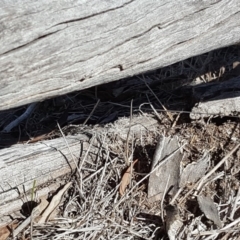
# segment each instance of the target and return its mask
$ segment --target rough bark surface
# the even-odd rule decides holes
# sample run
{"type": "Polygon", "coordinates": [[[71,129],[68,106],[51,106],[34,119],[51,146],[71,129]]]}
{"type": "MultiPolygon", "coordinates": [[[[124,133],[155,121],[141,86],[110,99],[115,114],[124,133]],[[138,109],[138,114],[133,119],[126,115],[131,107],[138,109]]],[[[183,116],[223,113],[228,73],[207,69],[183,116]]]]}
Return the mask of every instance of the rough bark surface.
{"type": "Polygon", "coordinates": [[[34,1],[10,1],[1,1],[0,19],[0,110],[11,108],[78,90],[116,80],[168,65],[178,61],[222,47],[233,44],[239,41],[240,23],[240,0],[225,1],[223,0],[195,1],[182,0],[174,1],[169,0],[159,1],[144,0],[140,1],[128,0],[115,1],[103,0],[83,1],[63,0],[50,2],[46,0],[34,1]]]}

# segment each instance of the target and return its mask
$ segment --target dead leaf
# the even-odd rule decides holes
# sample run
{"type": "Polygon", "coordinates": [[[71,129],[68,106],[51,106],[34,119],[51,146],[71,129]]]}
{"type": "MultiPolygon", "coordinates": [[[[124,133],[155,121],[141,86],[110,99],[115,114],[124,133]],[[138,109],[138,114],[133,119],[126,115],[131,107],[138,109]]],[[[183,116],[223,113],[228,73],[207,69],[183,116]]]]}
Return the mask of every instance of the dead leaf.
{"type": "Polygon", "coordinates": [[[72,182],[70,182],[66,184],[52,199],[52,200],[48,206],[45,210],[38,222],[38,223],[42,224],[40,223],[45,223],[48,219],[50,215],[59,204],[61,200],[63,195],[67,189],[71,186],[72,182]]]}
{"type": "Polygon", "coordinates": [[[148,188],[148,197],[150,202],[154,202],[162,199],[163,195],[165,191],[171,189],[167,194],[173,195],[177,192],[179,187],[180,173],[180,163],[182,159],[182,155],[180,151],[176,151],[179,148],[178,139],[177,137],[172,138],[163,136],[159,141],[156,148],[154,155],[152,164],[151,171],[158,165],[167,157],[173,154],[167,161],[167,162],[163,164],[150,174],[148,188]]]}
{"type": "Polygon", "coordinates": [[[133,167],[138,160],[137,158],[132,164],[131,162],[131,164],[124,174],[122,178],[122,179],[119,190],[121,196],[123,196],[127,186],[129,185],[131,177],[131,175],[133,167]]]}
{"type": "Polygon", "coordinates": [[[202,158],[197,161],[187,165],[184,169],[181,175],[180,182],[180,186],[181,188],[185,187],[187,183],[195,183],[201,178],[204,176],[209,166],[210,158],[210,156],[208,152],[205,152],[202,157],[202,158]]]}
{"type": "Polygon", "coordinates": [[[198,196],[197,198],[199,205],[199,206],[201,210],[205,215],[208,219],[212,220],[217,226],[221,228],[222,227],[222,223],[220,219],[218,210],[213,200],[209,197],[202,196],[198,196]]]}
{"type": "MultiPolygon", "coordinates": [[[[46,196],[39,198],[41,199],[41,203],[39,207],[39,209],[40,213],[41,213],[46,209],[49,204],[49,203],[46,198],[46,196]]],[[[42,216],[37,216],[35,220],[35,222],[37,222],[38,223],[41,217],[42,216]]]]}
{"type": "Polygon", "coordinates": [[[6,226],[2,226],[4,227],[0,228],[0,240],[5,240],[10,236],[11,232],[11,230],[15,229],[17,227],[18,223],[14,222],[11,223],[6,226]]]}

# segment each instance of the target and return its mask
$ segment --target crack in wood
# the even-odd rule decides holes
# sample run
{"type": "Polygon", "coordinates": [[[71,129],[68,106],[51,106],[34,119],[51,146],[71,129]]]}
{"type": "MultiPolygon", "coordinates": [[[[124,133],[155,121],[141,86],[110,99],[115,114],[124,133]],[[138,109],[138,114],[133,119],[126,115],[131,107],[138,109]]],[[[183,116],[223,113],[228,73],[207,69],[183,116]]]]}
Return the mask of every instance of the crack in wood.
{"type": "Polygon", "coordinates": [[[69,20],[62,22],[59,23],[52,26],[52,27],[59,26],[59,25],[71,23],[80,21],[92,18],[99,15],[104,14],[109,12],[114,11],[118,9],[122,8],[131,3],[135,1],[136,0],[131,0],[127,2],[120,6],[113,8],[108,9],[104,11],[97,13],[95,13],[91,15],[79,18],[69,20]]]}
{"type": "Polygon", "coordinates": [[[0,53],[0,56],[8,54],[16,51],[20,49],[23,49],[25,47],[29,47],[29,45],[31,45],[39,41],[40,40],[50,36],[62,30],[61,28],[61,30],[57,30],[53,32],[42,35],[36,38],[31,41],[17,47],[2,53],[1,55],[0,53]]]}
{"type": "MultiPolygon", "coordinates": [[[[93,56],[86,59],[77,61],[72,64],[71,66],[75,66],[73,65],[84,62],[92,59],[98,57],[96,56],[101,56],[113,50],[118,47],[120,47],[125,44],[144,35],[149,32],[155,28],[156,29],[158,29],[159,25],[159,23],[155,25],[143,32],[124,41],[116,45],[105,51],[93,56]]],[[[112,68],[114,68],[113,66],[112,68]]]]}

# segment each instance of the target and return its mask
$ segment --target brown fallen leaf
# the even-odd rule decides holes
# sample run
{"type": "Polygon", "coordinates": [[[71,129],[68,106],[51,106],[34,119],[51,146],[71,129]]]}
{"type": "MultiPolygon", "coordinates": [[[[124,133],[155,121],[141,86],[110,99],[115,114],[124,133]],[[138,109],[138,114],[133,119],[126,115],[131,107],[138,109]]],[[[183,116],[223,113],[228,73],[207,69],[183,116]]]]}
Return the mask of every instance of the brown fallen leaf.
{"type": "Polygon", "coordinates": [[[18,222],[13,222],[9,224],[9,225],[1,227],[0,230],[0,240],[5,240],[10,236],[11,232],[11,230],[15,229],[18,225],[18,222]]]}
{"type": "Polygon", "coordinates": [[[135,161],[131,163],[131,164],[124,174],[122,178],[122,179],[119,190],[121,196],[123,196],[127,186],[129,185],[131,177],[131,175],[133,167],[138,160],[137,158],[135,161]]]}

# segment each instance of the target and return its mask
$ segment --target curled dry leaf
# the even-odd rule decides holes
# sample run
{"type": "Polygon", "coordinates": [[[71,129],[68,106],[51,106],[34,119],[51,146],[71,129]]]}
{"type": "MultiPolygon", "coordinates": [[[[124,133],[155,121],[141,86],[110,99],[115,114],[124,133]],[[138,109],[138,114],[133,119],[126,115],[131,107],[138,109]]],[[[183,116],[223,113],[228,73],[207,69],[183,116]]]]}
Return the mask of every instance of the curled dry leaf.
{"type": "Polygon", "coordinates": [[[131,177],[131,175],[133,167],[138,160],[137,158],[135,161],[131,163],[131,164],[124,174],[122,178],[122,179],[119,190],[121,196],[123,196],[127,186],[129,185],[131,177]]]}

